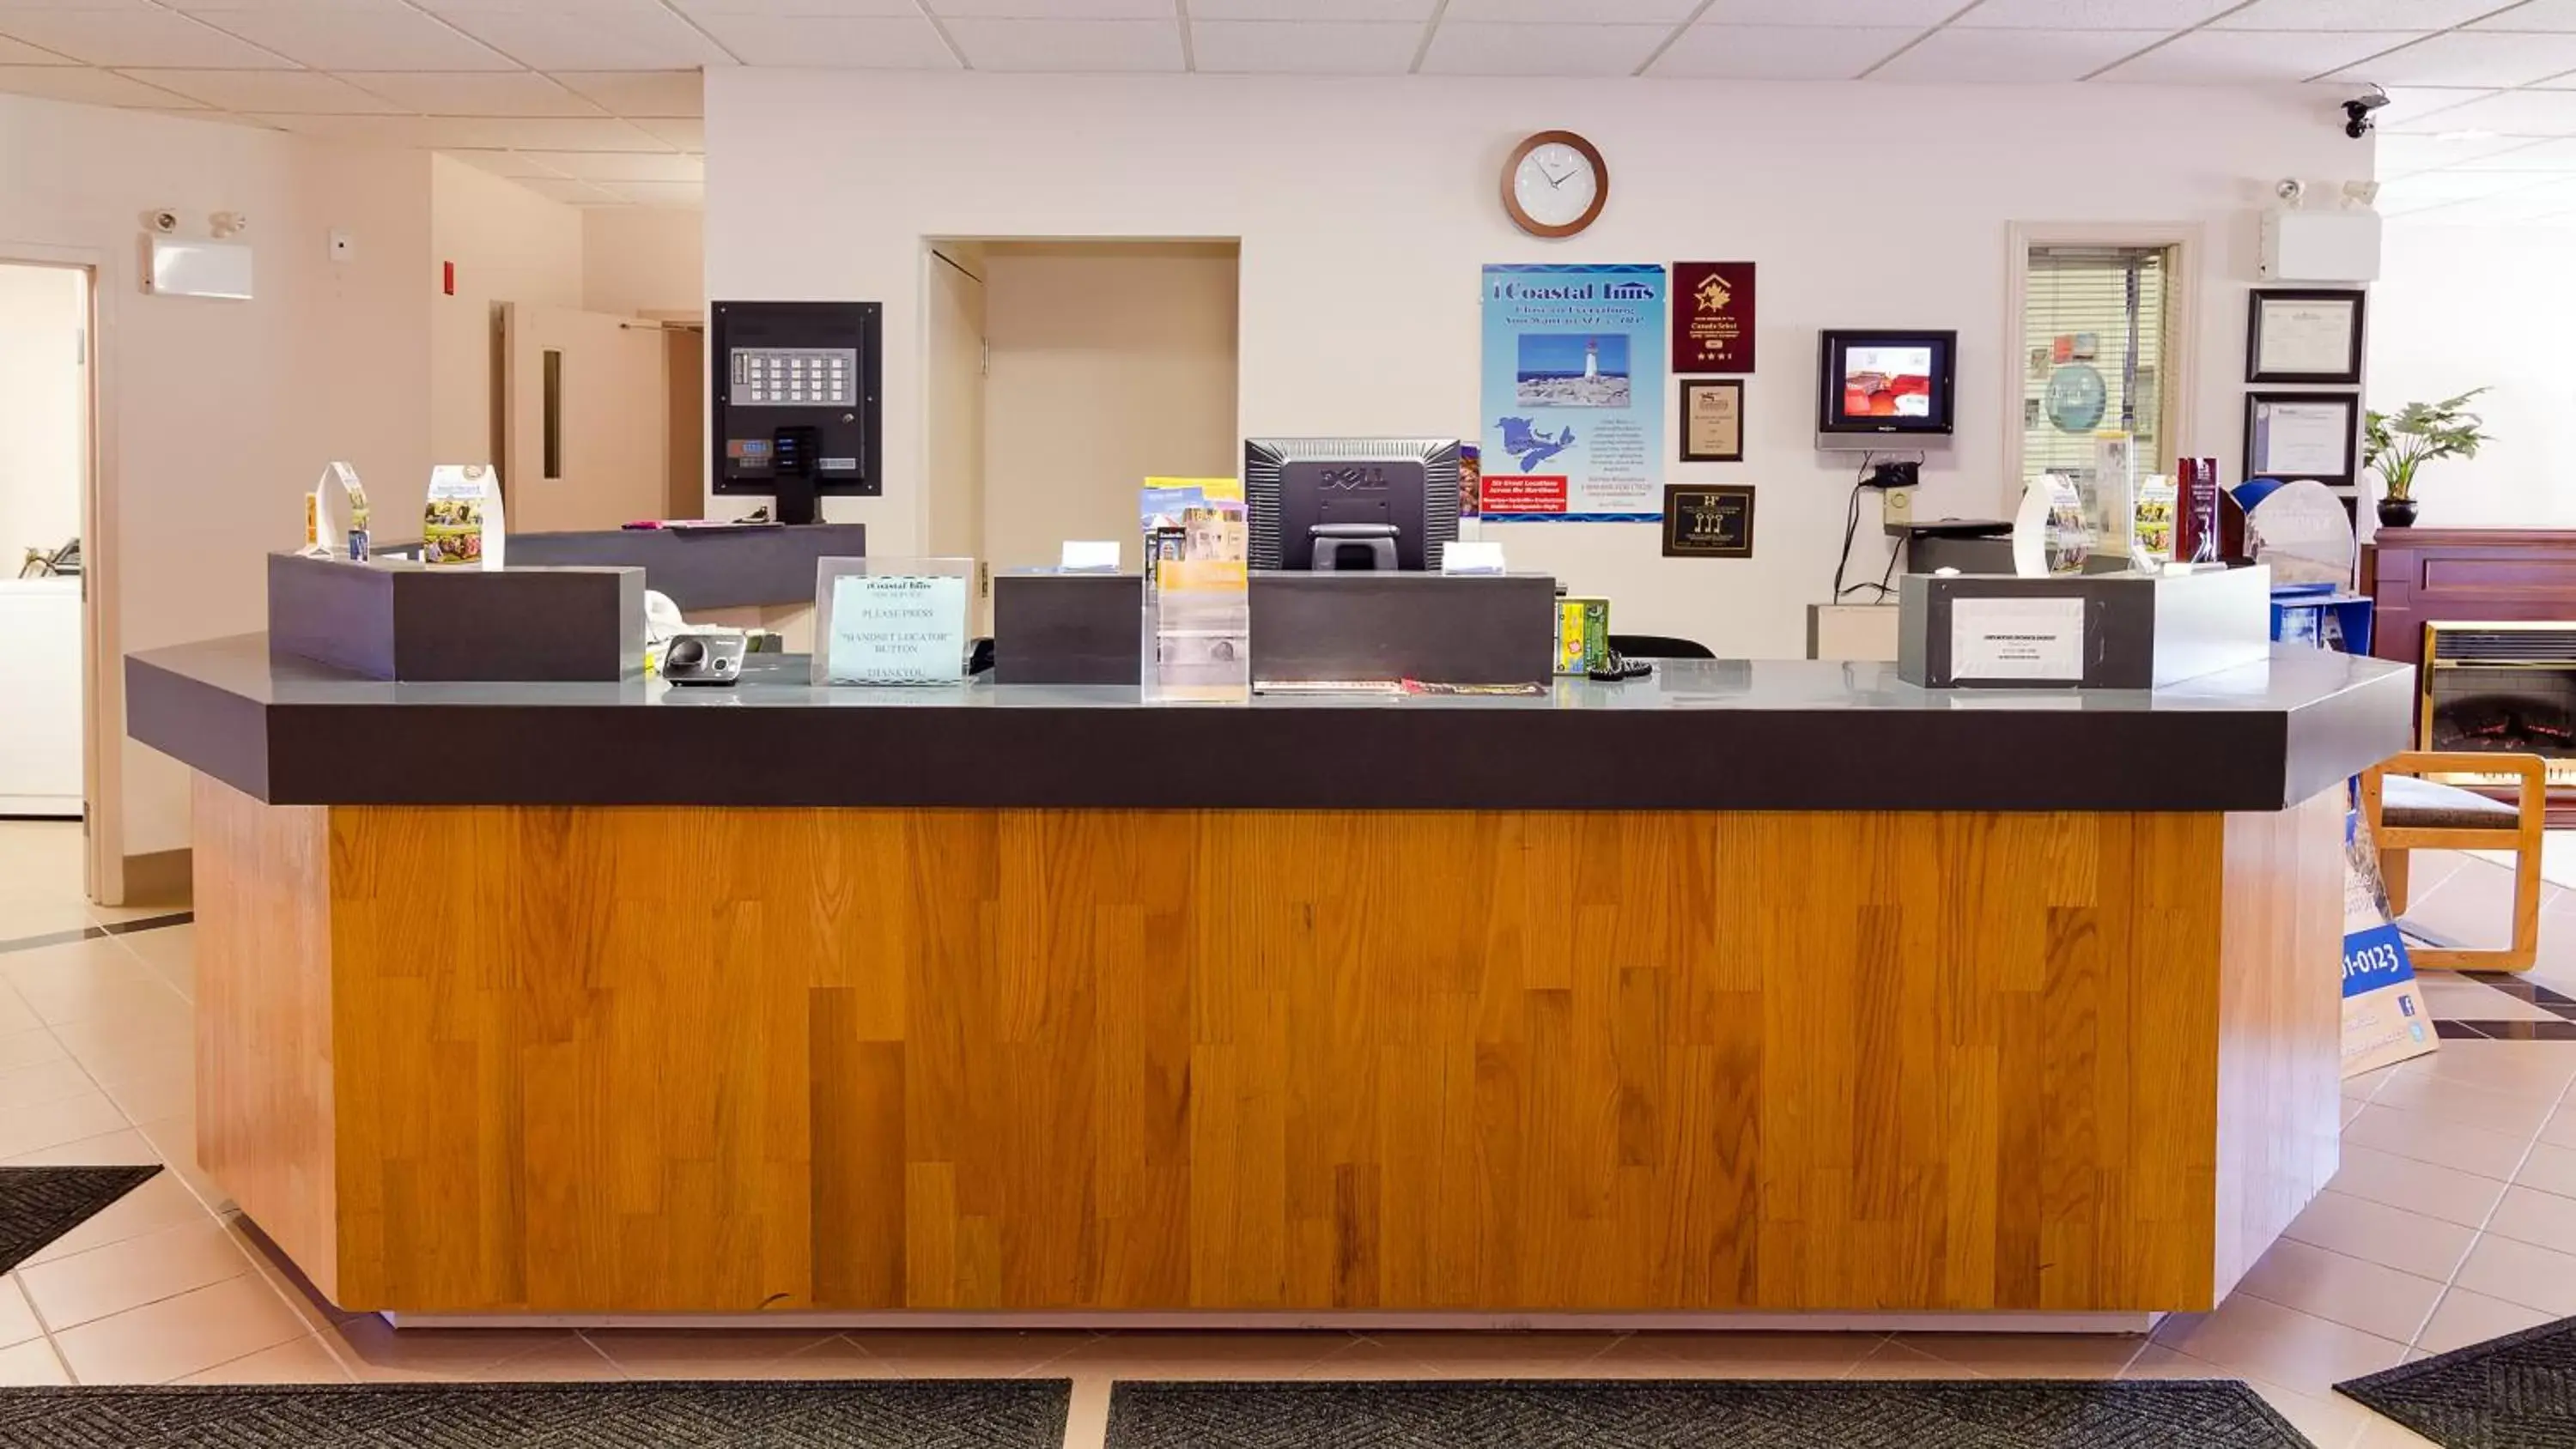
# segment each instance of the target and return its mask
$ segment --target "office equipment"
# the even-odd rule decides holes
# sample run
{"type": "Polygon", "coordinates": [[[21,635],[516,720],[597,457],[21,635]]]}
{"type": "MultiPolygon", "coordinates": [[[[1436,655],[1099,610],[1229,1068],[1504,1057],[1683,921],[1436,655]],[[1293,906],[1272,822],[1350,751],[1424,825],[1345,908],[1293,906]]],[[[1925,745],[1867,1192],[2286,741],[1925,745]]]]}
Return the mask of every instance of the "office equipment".
{"type": "Polygon", "coordinates": [[[708,686],[731,686],[740,680],[747,644],[744,634],[730,630],[695,630],[673,636],[665,645],[660,662],[660,676],[674,685],[708,686]]]}
{"type": "Polygon", "coordinates": [[[1249,513],[1250,565],[1253,569],[1337,571],[1362,570],[1418,572],[1435,566],[1441,546],[1456,539],[1459,514],[1460,444],[1456,439],[1303,438],[1245,440],[1243,481],[1249,513]]]}
{"type": "Polygon", "coordinates": [[[1947,448],[1954,429],[1956,331],[1832,330],[1819,334],[1818,448],[1826,450],[1947,448]]]}
{"type": "Polygon", "coordinates": [[[711,309],[712,338],[710,435],[713,487],[718,494],[769,494],[775,520],[790,524],[813,523],[821,494],[876,496],[882,492],[881,377],[882,305],[874,302],[716,302],[711,309]]]}

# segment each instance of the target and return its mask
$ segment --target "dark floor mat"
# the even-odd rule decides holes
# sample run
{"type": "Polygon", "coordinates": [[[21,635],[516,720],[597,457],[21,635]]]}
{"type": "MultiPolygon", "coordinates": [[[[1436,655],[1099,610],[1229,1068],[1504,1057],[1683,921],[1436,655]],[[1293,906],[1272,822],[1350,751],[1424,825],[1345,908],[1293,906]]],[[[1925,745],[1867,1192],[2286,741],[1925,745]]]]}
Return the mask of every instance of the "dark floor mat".
{"type": "Polygon", "coordinates": [[[2251,1390],[2236,1382],[1961,1382],[1517,1381],[1452,1383],[1120,1383],[1113,1389],[1106,1449],[1569,1449],[2058,1449],[2307,1449],[2307,1442],[2251,1390]]]}
{"type": "Polygon", "coordinates": [[[579,1384],[399,1384],[375,1386],[199,1387],[0,1390],[0,1449],[549,1449],[1053,1449],[1061,1449],[1071,1388],[1064,1380],[894,1381],[579,1384]]]}
{"type": "Polygon", "coordinates": [[[93,1167],[0,1167],[0,1272],[9,1271],[161,1171],[159,1165],[93,1167]]]}
{"type": "Polygon", "coordinates": [[[2337,1385],[2337,1390],[2448,1449],[2569,1449],[2576,1444],[2576,1319],[2567,1319],[2421,1360],[2337,1385]]]}

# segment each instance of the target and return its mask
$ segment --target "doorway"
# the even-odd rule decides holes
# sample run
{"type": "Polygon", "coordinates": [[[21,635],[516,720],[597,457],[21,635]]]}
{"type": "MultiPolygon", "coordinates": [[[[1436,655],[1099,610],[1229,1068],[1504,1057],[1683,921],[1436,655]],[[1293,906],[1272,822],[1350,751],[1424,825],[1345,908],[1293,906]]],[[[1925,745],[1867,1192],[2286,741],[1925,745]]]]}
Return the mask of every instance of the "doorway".
{"type": "Polygon", "coordinates": [[[0,819],[9,823],[12,860],[96,897],[103,890],[85,845],[85,825],[100,764],[92,758],[95,681],[88,666],[95,626],[89,615],[89,527],[96,442],[92,271],[87,266],[0,259],[0,637],[10,641],[9,684],[0,690],[0,819]]]}
{"type": "Polygon", "coordinates": [[[1232,240],[1072,241],[983,238],[934,241],[925,257],[929,360],[926,536],[933,553],[978,559],[987,600],[992,572],[1056,566],[1066,541],[1117,541],[1126,570],[1142,567],[1137,512],[1138,492],[1147,476],[1235,477],[1241,460],[1237,418],[1240,243],[1232,240]]]}

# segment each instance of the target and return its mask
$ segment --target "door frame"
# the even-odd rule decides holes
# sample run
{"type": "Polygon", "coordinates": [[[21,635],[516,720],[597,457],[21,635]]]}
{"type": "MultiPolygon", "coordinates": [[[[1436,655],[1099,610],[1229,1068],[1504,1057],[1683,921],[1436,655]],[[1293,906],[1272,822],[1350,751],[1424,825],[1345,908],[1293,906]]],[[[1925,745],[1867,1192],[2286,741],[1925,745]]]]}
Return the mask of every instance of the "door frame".
{"type": "Polygon", "coordinates": [[[85,276],[89,408],[86,476],[82,479],[82,688],[84,887],[91,900],[111,905],[124,898],[121,628],[117,596],[118,455],[114,364],[115,260],[105,249],[0,238],[0,264],[78,270],[85,276]]]}

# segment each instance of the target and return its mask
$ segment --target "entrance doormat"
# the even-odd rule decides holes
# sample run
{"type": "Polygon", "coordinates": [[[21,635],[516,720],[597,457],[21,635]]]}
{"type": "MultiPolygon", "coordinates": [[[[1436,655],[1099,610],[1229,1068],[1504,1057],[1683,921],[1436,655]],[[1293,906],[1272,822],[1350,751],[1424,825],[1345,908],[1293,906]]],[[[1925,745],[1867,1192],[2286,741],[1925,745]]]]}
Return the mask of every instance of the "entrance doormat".
{"type": "Polygon", "coordinates": [[[2337,1390],[2447,1449],[2561,1449],[2576,1444],[2576,1319],[2566,1319],[2421,1360],[2337,1385],[2337,1390]]]}
{"type": "Polygon", "coordinates": [[[336,1386],[0,1389],[0,1445],[8,1449],[496,1449],[997,1449],[1062,1449],[1071,1389],[1065,1380],[884,1381],[579,1384],[407,1384],[336,1386]]]}
{"type": "Polygon", "coordinates": [[[163,1170],[158,1165],[141,1166],[0,1168],[0,1272],[8,1272],[163,1170]]]}
{"type": "Polygon", "coordinates": [[[1105,1449],[1817,1449],[2309,1449],[2308,1442],[2246,1386],[2235,1381],[2130,1382],[1590,1381],[1275,1383],[1120,1383],[1113,1388],[1105,1449]]]}

